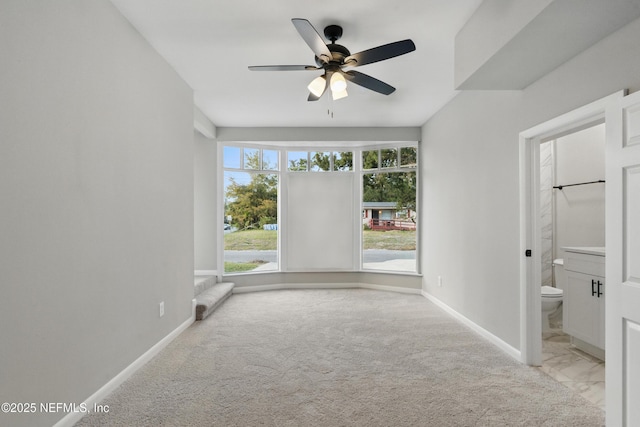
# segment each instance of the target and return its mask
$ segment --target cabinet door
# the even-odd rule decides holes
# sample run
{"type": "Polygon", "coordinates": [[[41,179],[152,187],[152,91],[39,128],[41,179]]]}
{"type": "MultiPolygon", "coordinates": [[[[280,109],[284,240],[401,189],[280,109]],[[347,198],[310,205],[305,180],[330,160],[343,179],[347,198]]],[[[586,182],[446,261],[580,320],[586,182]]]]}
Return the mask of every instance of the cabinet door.
{"type": "Polygon", "coordinates": [[[599,309],[598,318],[598,338],[596,346],[602,349],[605,349],[605,293],[604,278],[596,277],[596,281],[599,281],[600,285],[600,295],[598,299],[598,311],[599,309]]]}
{"type": "MultiPolygon", "coordinates": [[[[601,335],[599,302],[602,298],[592,295],[592,280],[603,282],[601,278],[571,271],[567,271],[567,281],[565,289],[565,295],[563,299],[563,330],[568,334],[595,346],[602,347],[602,343],[599,342],[601,335]]],[[[594,288],[597,292],[597,283],[594,288]]]]}

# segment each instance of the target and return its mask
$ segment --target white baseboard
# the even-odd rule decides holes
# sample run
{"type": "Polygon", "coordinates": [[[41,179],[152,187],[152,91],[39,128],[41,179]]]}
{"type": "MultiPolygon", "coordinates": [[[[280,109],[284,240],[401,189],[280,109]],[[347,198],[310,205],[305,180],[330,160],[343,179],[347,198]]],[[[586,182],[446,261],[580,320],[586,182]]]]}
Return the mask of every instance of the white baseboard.
{"type": "MultiPolygon", "coordinates": [[[[88,408],[93,408],[94,404],[98,404],[120,385],[129,378],[163,349],[181,333],[189,327],[195,320],[195,309],[194,314],[174,330],[157,343],[98,390],[82,403],[88,408]]],[[[71,427],[81,419],[86,414],[81,412],[70,412],[52,427],[71,427]]]]}
{"type": "Polygon", "coordinates": [[[234,287],[233,293],[245,293],[275,290],[296,289],[349,289],[360,288],[410,294],[421,295],[421,289],[371,284],[365,283],[279,283],[281,284],[276,284],[234,287]]]}
{"type": "Polygon", "coordinates": [[[501,339],[475,323],[450,307],[432,295],[422,290],[421,294],[430,301],[464,324],[512,357],[521,363],[522,361],[521,356],[521,352],[501,339]]]}
{"type": "Polygon", "coordinates": [[[393,286],[383,285],[364,283],[360,283],[359,286],[361,288],[376,290],[386,291],[400,293],[420,295],[421,291],[420,289],[403,287],[397,287],[393,286]]]}
{"type": "Polygon", "coordinates": [[[194,276],[216,276],[218,275],[218,271],[216,270],[194,270],[194,276]]]}

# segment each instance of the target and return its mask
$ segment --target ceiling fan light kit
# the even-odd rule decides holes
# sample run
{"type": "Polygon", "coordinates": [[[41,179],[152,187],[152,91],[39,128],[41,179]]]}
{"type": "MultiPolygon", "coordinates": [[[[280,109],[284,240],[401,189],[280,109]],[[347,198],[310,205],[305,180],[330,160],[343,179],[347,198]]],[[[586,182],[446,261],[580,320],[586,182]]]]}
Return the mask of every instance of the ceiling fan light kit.
{"type": "Polygon", "coordinates": [[[345,78],[338,72],[334,72],[334,73],[331,77],[331,82],[330,84],[332,92],[341,92],[347,89],[347,84],[345,78]]]}
{"type": "Polygon", "coordinates": [[[343,34],[342,26],[330,25],[324,29],[324,35],[332,43],[326,44],[311,23],[305,19],[293,18],[292,22],[303,39],[314,53],[317,66],[301,65],[248,66],[250,71],[309,71],[324,70],[323,75],[315,78],[308,86],[309,93],[308,101],[317,101],[330,87],[334,101],[335,100],[347,97],[347,80],[358,85],[381,94],[388,95],[394,92],[395,88],[371,76],[352,70],[344,71],[342,67],[356,67],[388,59],[408,53],[415,50],[415,44],[409,39],[383,45],[354,54],[350,53],[346,47],[335,43],[343,34]]]}
{"type": "Polygon", "coordinates": [[[332,99],[335,100],[341,99],[347,97],[348,95],[347,91],[348,90],[344,89],[340,91],[338,91],[332,90],[332,99]]]}
{"type": "Polygon", "coordinates": [[[308,85],[308,89],[314,96],[319,97],[322,95],[325,89],[326,85],[326,78],[323,76],[318,76],[320,77],[317,77],[308,85]]]}

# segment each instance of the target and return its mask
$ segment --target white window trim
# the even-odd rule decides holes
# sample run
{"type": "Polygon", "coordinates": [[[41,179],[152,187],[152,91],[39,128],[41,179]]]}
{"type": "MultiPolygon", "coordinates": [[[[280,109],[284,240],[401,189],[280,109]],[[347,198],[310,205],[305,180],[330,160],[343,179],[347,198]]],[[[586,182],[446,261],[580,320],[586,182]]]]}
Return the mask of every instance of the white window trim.
{"type": "MultiPolygon", "coordinates": [[[[358,159],[359,165],[357,172],[359,175],[359,193],[357,202],[360,207],[360,213],[364,208],[362,199],[363,195],[363,177],[368,174],[379,173],[416,172],[416,212],[421,212],[420,199],[420,175],[419,160],[420,152],[418,142],[409,143],[404,141],[404,143],[380,144],[359,147],[357,157],[354,149],[354,170],[356,170],[355,165],[355,158],[358,159]],[[400,149],[404,147],[416,147],[416,163],[418,166],[413,168],[400,166],[400,149]],[[386,168],[380,167],[381,159],[381,149],[398,148],[397,154],[398,158],[397,166],[392,168],[386,168]],[[365,151],[372,151],[378,149],[378,168],[374,169],[362,169],[362,153],[365,151]]],[[[363,243],[363,234],[362,219],[360,214],[357,230],[358,232],[359,271],[363,272],[372,273],[415,275],[421,275],[420,258],[420,239],[418,238],[420,231],[420,220],[416,224],[416,244],[415,271],[399,270],[365,269],[363,263],[364,252],[363,243]]]]}
{"type": "MultiPolygon", "coordinates": [[[[332,166],[330,171],[321,171],[325,173],[352,173],[357,175],[358,185],[353,186],[354,205],[359,207],[352,219],[354,232],[352,237],[355,262],[351,271],[378,274],[421,275],[420,260],[420,220],[416,225],[416,264],[415,271],[395,271],[363,268],[362,225],[361,213],[363,208],[362,202],[363,188],[363,175],[373,173],[416,172],[416,211],[421,213],[420,180],[420,170],[419,163],[420,151],[418,141],[404,141],[381,144],[373,142],[356,144],[348,142],[333,145],[297,144],[292,146],[286,142],[265,144],[261,142],[230,142],[218,141],[217,178],[217,208],[218,218],[224,221],[224,171],[240,171],[250,173],[273,173],[278,175],[278,269],[266,271],[236,273],[228,274],[224,272],[224,233],[218,232],[217,248],[218,281],[222,281],[223,275],[247,275],[277,273],[287,273],[287,229],[281,224],[287,224],[287,208],[286,203],[288,191],[288,177],[290,173],[305,173],[298,171],[288,171],[287,158],[287,151],[328,152],[336,152],[353,151],[353,169],[349,171],[334,171],[332,166]],[[263,150],[273,150],[278,151],[278,170],[244,170],[244,156],[241,156],[241,169],[224,168],[224,146],[244,148],[257,148],[263,150]],[[388,148],[398,148],[398,167],[362,170],[362,151],[381,150],[388,148]],[[418,166],[414,168],[400,166],[400,151],[401,147],[415,147],[417,151],[417,160],[418,166]]],[[[319,173],[307,169],[306,173],[319,173]]]]}

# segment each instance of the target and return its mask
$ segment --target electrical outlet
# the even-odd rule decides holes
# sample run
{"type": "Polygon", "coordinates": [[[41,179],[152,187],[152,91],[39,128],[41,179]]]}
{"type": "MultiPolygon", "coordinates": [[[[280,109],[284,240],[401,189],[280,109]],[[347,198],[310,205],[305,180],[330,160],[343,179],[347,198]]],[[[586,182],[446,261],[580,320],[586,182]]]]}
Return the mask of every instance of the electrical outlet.
{"type": "Polygon", "coordinates": [[[159,303],[159,315],[161,318],[164,314],[164,301],[163,301],[159,303]]]}
{"type": "Polygon", "coordinates": [[[442,285],[442,276],[438,276],[438,287],[441,287],[442,285]]]}

